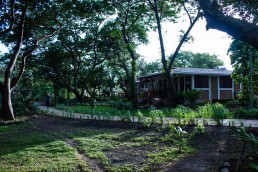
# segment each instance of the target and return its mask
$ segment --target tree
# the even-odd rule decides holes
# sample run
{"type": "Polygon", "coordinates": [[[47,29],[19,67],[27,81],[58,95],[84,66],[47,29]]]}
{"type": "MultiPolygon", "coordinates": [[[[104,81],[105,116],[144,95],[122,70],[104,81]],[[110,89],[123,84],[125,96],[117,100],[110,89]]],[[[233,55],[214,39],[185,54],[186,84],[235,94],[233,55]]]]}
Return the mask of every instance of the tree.
{"type": "Polygon", "coordinates": [[[104,2],[89,1],[73,2],[69,2],[65,3],[66,8],[62,15],[63,23],[63,29],[59,33],[56,41],[48,44],[45,55],[46,59],[48,59],[49,65],[59,82],[67,88],[68,96],[71,91],[76,97],[78,102],[82,103],[82,98],[86,90],[94,99],[96,89],[96,84],[91,84],[95,80],[96,82],[96,71],[101,71],[101,66],[110,54],[109,51],[110,44],[105,41],[105,35],[102,34],[103,25],[108,17],[108,6],[106,7],[104,2]],[[95,88],[88,88],[93,85],[95,88]]]}
{"type": "Polygon", "coordinates": [[[7,54],[3,57],[6,59],[2,65],[5,66],[4,77],[3,75],[4,80],[0,84],[0,91],[2,99],[2,111],[1,118],[4,120],[11,120],[15,119],[12,106],[11,95],[12,91],[21,79],[24,72],[27,58],[38,48],[40,43],[44,40],[53,36],[57,31],[61,29],[61,25],[57,18],[57,11],[58,7],[56,2],[52,1],[20,1],[10,0],[0,4],[1,11],[0,14],[0,21],[2,25],[0,29],[0,37],[3,43],[9,47],[9,54],[7,54]],[[15,67],[16,71],[13,71],[15,67]]]}
{"type": "Polygon", "coordinates": [[[138,108],[138,101],[136,83],[137,61],[138,57],[139,57],[135,50],[138,44],[141,43],[146,43],[147,41],[147,27],[148,23],[146,19],[146,14],[145,16],[146,10],[145,1],[127,0],[122,0],[124,1],[120,1],[114,4],[116,9],[117,9],[117,21],[116,21],[118,28],[121,32],[121,36],[125,46],[130,56],[131,60],[131,68],[130,79],[128,83],[130,84],[130,95],[132,103],[132,105],[134,109],[138,108]]]}
{"type": "MultiPolygon", "coordinates": [[[[190,39],[189,34],[195,24],[202,15],[199,10],[195,13],[195,10],[189,11],[186,5],[185,1],[170,1],[152,0],[148,0],[151,9],[154,13],[156,21],[159,36],[161,52],[161,61],[163,65],[168,82],[168,93],[169,97],[168,97],[170,101],[172,106],[176,106],[176,91],[171,70],[178,53],[182,46],[184,42],[186,42],[190,39]],[[162,29],[161,25],[162,19],[168,19],[172,21],[176,19],[179,12],[181,8],[178,7],[182,7],[185,11],[189,19],[190,23],[188,29],[184,32],[183,30],[178,44],[177,47],[172,56],[168,62],[165,52],[165,50],[162,33],[162,29]],[[195,16],[191,16],[194,12],[195,16]]],[[[194,2],[191,2],[191,6],[195,6],[194,2]]]]}
{"type": "Polygon", "coordinates": [[[187,68],[185,67],[194,68],[207,68],[212,69],[218,66],[222,66],[225,64],[219,59],[218,59],[216,55],[211,55],[207,53],[196,53],[185,51],[187,52],[182,52],[177,55],[179,56],[175,59],[174,66],[177,67],[182,67],[187,68]]]}
{"type": "Polygon", "coordinates": [[[231,44],[229,49],[228,51],[231,59],[231,63],[234,68],[233,72],[232,77],[236,83],[242,84],[242,88],[241,92],[238,96],[243,105],[250,105],[250,86],[251,82],[250,75],[250,54],[252,50],[253,61],[252,62],[253,69],[253,73],[252,82],[253,90],[257,90],[258,88],[258,60],[257,62],[258,56],[258,50],[253,49],[250,45],[244,42],[238,40],[234,40],[231,44]]]}
{"type": "Polygon", "coordinates": [[[251,0],[227,0],[223,1],[213,0],[196,0],[199,4],[202,9],[207,22],[206,29],[216,29],[225,32],[230,35],[239,40],[244,41],[251,45],[257,49],[258,49],[258,29],[257,20],[258,22],[257,13],[258,5],[257,1],[251,0]]]}
{"type": "Polygon", "coordinates": [[[142,57],[140,60],[139,58],[139,68],[138,66],[139,71],[139,75],[142,76],[155,73],[155,72],[159,72],[162,70],[160,69],[159,68],[160,62],[159,60],[152,62],[148,62],[150,63],[146,62],[142,57]]]}

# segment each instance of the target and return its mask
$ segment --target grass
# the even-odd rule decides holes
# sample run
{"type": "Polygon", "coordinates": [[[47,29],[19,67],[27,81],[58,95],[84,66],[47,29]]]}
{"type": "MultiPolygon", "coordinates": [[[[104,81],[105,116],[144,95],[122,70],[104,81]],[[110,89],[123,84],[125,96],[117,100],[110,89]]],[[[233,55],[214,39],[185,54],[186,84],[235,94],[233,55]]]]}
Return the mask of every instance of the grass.
{"type": "MultiPolygon", "coordinates": [[[[162,164],[179,158],[184,154],[178,155],[176,150],[178,149],[176,145],[171,147],[171,143],[167,144],[161,141],[163,136],[158,133],[158,131],[142,131],[134,129],[119,129],[113,128],[109,129],[105,128],[83,127],[79,129],[75,127],[71,130],[61,130],[61,132],[49,129],[47,129],[53,125],[58,125],[58,119],[57,121],[47,126],[32,122],[26,122],[13,125],[4,125],[0,126],[0,171],[85,171],[91,171],[88,162],[84,160],[81,156],[85,156],[93,161],[100,162],[102,168],[106,171],[154,171],[162,164]],[[121,150],[120,155],[128,154],[128,156],[123,164],[113,164],[112,159],[117,150],[121,150]],[[141,165],[136,165],[132,163],[126,163],[127,159],[143,158],[140,160],[145,162],[141,165]],[[150,146],[150,150],[145,148],[150,146]]],[[[60,127],[64,127],[63,121],[61,122],[60,127]]]]}
{"type": "MultiPolygon", "coordinates": [[[[31,133],[21,133],[13,133],[9,135],[1,136],[5,139],[0,139],[0,171],[60,171],[65,170],[72,171],[76,171],[78,164],[78,162],[84,164],[79,158],[75,156],[76,152],[75,149],[69,146],[63,141],[55,139],[45,134],[33,132],[31,133]]],[[[13,126],[9,126],[11,131],[13,126]]],[[[0,128],[5,128],[2,125],[0,128]]],[[[15,129],[18,126],[14,126],[15,129]]]]}

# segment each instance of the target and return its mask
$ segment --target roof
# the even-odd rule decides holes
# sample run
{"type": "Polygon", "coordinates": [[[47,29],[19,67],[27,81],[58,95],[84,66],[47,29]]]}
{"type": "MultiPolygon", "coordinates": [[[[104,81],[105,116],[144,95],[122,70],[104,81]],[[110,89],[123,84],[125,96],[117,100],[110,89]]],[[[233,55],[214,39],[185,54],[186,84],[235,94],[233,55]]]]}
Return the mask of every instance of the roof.
{"type": "MultiPolygon", "coordinates": [[[[231,75],[233,71],[234,70],[230,70],[214,69],[198,68],[174,68],[176,69],[172,69],[172,73],[178,75],[205,75],[222,76],[231,76],[231,75]]],[[[141,78],[153,76],[160,75],[164,74],[164,72],[158,72],[160,73],[155,73],[143,76],[138,77],[141,78]]]]}

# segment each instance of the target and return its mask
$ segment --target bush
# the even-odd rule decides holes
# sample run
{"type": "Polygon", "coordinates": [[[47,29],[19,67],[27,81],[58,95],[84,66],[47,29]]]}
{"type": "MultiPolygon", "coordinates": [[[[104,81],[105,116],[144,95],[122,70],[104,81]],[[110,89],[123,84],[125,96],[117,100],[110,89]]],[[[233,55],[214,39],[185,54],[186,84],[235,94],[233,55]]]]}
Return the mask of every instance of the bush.
{"type": "Polygon", "coordinates": [[[211,116],[212,110],[211,112],[210,104],[208,103],[203,106],[199,106],[198,111],[202,118],[210,118],[211,116]]]}
{"type": "Polygon", "coordinates": [[[23,115],[27,115],[32,107],[32,103],[31,103],[33,99],[31,95],[24,94],[20,92],[19,92],[14,95],[16,96],[12,96],[12,104],[14,112],[16,116],[23,115]]]}
{"type": "Polygon", "coordinates": [[[157,118],[159,117],[160,119],[161,124],[163,124],[163,119],[164,115],[162,110],[152,110],[151,112],[150,110],[150,115],[152,123],[155,123],[157,118]]]}
{"type": "Polygon", "coordinates": [[[194,122],[194,120],[197,116],[198,118],[198,116],[197,112],[196,112],[189,108],[181,105],[178,106],[172,111],[174,115],[175,119],[176,117],[178,121],[178,124],[181,125],[182,119],[184,119],[184,123],[188,123],[193,124],[194,122]]]}
{"type": "Polygon", "coordinates": [[[176,100],[177,104],[183,104],[185,100],[185,96],[183,92],[178,92],[176,95],[176,100]]]}
{"type": "Polygon", "coordinates": [[[216,121],[217,125],[222,125],[221,120],[222,120],[226,118],[228,114],[228,110],[221,104],[220,103],[216,103],[214,104],[210,104],[211,110],[211,117],[216,121]]]}
{"type": "Polygon", "coordinates": [[[111,107],[112,107],[123,110],[131,110],[132,108],[132,104],[130,102],[116,101],[110,101],[109,103],[111,107]]]}
{"type": "Polygon", "coordinates": [[[201,91],[199,90],[192,89],[194,90],[187,90],[184,94],[185,97],[188,102],[189,102],[191,106],[195,106],[196,101],[201,97],[201,91]]]}
{"type": "Polygon", "coordinates": [[[231,100],[227,102],[226,101],[225,106],[228,108],[237,108],[241,106],[240,102],[237,100],[231,100]]]}
{"type": "Polygon", "coordinates": [[[199,124],[199,122],[195,128],[194,126],[194,129],[193,134],[196,135],[200,135],[205,133],[206,131],[205,126],[203,124],[199,124]]]}
{"type": "Polygon", "coordinates": [[[248,119],[258,119],[258,110],[257,108],[249,109],[241,107],[240,108],[236,110],[232,113],[235,113],[233,114],[235,118],[248,119]]]}

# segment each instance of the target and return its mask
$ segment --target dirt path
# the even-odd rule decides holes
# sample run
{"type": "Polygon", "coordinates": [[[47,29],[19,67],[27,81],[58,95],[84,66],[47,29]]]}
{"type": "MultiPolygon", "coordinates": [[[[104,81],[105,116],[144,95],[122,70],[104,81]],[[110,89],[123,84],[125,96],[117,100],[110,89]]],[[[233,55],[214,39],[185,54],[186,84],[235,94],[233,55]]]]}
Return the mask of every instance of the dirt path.
{"type": "MultiPolygon", "coordinates": [[[[78,145],[76,141],[68,139],[67,138],[66,142],[69,146],[75,148],[77,153],[76,156],[81,160],[87,164],[87,168],[92,171],[95,172],[102,172],[104,171],[103,167],[100,162],[101,161],[99,161],[95,159],[91,159],[82,152],[79,149],[78,151],[77,145],[78,145]]],[[[79,166],[78,168],[82,170],[80,171],[84,171],[81,169],[84,168],[79,166]]]]}

